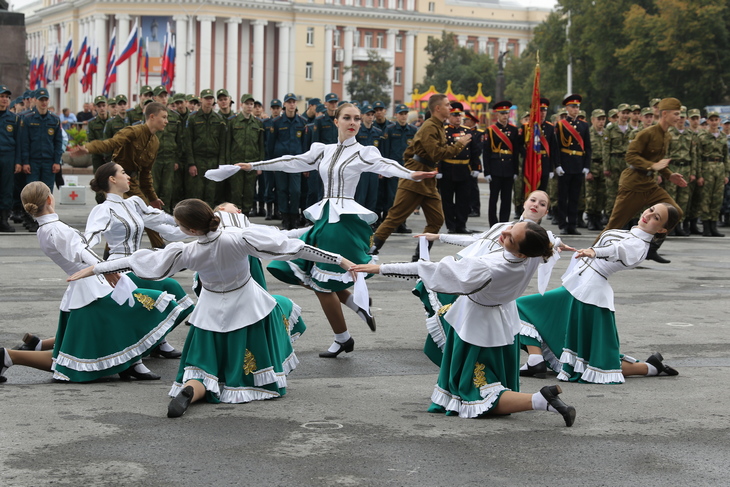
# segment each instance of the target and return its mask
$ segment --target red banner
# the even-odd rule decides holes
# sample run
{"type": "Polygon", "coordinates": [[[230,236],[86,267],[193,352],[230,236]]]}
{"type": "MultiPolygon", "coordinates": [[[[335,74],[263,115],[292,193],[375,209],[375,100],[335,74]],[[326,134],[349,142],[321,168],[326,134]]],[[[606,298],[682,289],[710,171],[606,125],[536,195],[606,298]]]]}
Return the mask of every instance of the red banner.
{"type": "MultiPolygon", "coordinates": [[[[541,153],[545,139],[541,131],[540,91],[539,89],[540,71],[539,64],[536,64],[533,89],[530,111],[530,116],[527,129],[525,134],[526,152],[524,164],[524,194],[528,195],[539,187],[542,174],[542,158],[541,153]]],[[[546,145],[544,149],[549,150],[546,145]]]]}

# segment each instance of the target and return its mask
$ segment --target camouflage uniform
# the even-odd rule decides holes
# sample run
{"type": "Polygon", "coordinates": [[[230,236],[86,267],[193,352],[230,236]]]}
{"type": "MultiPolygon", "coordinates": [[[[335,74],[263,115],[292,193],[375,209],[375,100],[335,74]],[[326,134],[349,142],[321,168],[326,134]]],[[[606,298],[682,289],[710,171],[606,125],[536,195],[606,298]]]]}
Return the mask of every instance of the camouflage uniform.
{"type": "Polygon", "coordinates": [[[185,138],[187,157],[185,188],[187,198],[197,198],[207,202],[210,206],[214,207],[216,196],[216,183],[204,177],[205,171],[216,168],[221,164],[225,164],[226,130],[226,122],[220,115],[213,111],[205,115],[202,109],[191,114],[187,120],[185,138]],[[191,166],[197,166],[198,175],[194,177],[190,175],[189,170],[191,166]]]}
{"type": "Polygon", "coordinates": [[[634,130],[638,134],[638,129],[631,129],[630,125],[626,127],[625,131],[622,131],[617,124],[612,124],[604,131],[605,141],[603,148],[603,154],[602,158],[604,171],[610,172],[610,175],[605,175],[606,197],[606,203],[605,208],[606,214],[609,218],[612,211],[618,190],[618,185],[621,174],[627,166],[625,158],[631,135],[635,136],[634,130]]]}
{"type": "MultiPolygon", "coordinates": [[[[226,153],[227,164],[233,164],[241,162],[257,162],[265,159],[263,122],[251,114],[247,119],[241,112],[228,120],[228,131],[226,153]]],[[[227,180],[229,185],[226,194],[226,200],[239,206],[244,214],[248,214],[254,203],[254,192],[257,175],[256,171],[238,171],[240,172],[227,180]]]]}
{"type": "MultiPolygon", "coordinates": [[[[681,133],[676,127],[670,127],[668,131],[672,137],[667,154],[671,161],[668,167],[671,172],[681,174],[689,184],[692,176],[697,176],[699,167],[698,152],[698,136],[688,129],[684,129],[681,133]]],[[[667,192],[677,203],[684,213],[686,218],[688,212],[689,201],[692,189],[690,185],[684,188],[682,188],[668,181],[663,187],[667,192]]]]}
{"type": "Polygon", "coordinates": [[[167,109],[168,123],[163,132],[157,132],[160,144],[152,170],[154,189],[158,196],[164,203],[163,209],[172,214],[173,207],[172,203],[173,197],[175,174],[175,166],[178,165],[178,169],[182,166],[181,162],[183,155],[183,140],[182,135],[184,128],[180,115],[176,111],[167,109]]]}
{"type": "Polygon", "coordinates": [[[730,160],[728,156],[727,137],[721,131],[717,137],[709,132],[703,132],[699,137],[699,155],[701,162],[698,177],[705,179],[702,188],[700,217],[703,222],[714,222],[718,221],[723,198],[725,181],[730,171],[730,160]]]}
{"type": "Polygon", "coordinates": [[[592,160],[590,168],[590,173],[594,179],[585,181],[585,206],[590,229],[597,230],[601,228],[600,221],[602,211],[607,207],[606,180],[604,174],[605,163],[604,162],[605,146],[608,138],[605,130],[599,134],[592,125],[589,130],[591,140],[592,156],[592,160]]]}

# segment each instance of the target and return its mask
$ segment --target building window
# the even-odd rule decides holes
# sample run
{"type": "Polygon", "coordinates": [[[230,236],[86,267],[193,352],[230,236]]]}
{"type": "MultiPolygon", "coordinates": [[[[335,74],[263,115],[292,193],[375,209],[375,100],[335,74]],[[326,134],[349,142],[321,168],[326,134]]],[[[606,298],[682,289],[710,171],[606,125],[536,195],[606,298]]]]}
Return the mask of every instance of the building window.
{"type": "Polygon", "coordinates": [[[332,80],[334,82],[339,83],[340,81],[340,65],[336,63],[333,67],[332,80]]]}
{"type": "Polygon", "coordinates": [[[366,32],[364,36],[364,47],[368,49],[372,48],[372,40],[373,36],[372,32],[366,32]]]}
{"type": "Polygon", "coordinates": [[[397,35],[395,39],[396,46],[395,47],[396,52],[402,52],[402,42],[403,40],[402,35],[397,35]]]}
{"type": "Polygon", "coordinates": [[[365,0],[365,6],[369,8],[373,8],[373,0],[365,0]]]}
{"type": "Polygon", "coordinates": [[[435,2],[429,2],[428,7],[428,11],[432,13],[435,12],[435,2]]]}
{"type": "Polygon", "coordinates": [[[377,36],[377,48],[382,49],[384,46],[384,34],[382,33],[378,33],[377,36]]]}
{"type": "Polygon", "coordinates": [[[493,58],[494,56],[495,45],[493,41],[489,41],[487,44],[487,54],[491,57],[493,58]]]}
{"type": "Polygon", "coordinates": [[[314,29],[313,27],[309,27],[307,28],[306,41],[306,45],[309,46],[313,46],[314,44],[314,29]]]}
{"type": "Polygon", "coordinates": [[[341,46],[341,31],[337,29],[336,28],[333,32],[333,43],[335,48],[340,48],[341,46]]]}
{"type": "Polygon", "coordinates": [[[395,68],[394,77],[394,84],[397,85],[401,85],[402,83],[402,69],[401,67],[397,67],[395,68]]]}
{"type": "Polygon", "coordinates": [[[306,62],[305,73],[305,78],[308,82],[313,80],[313,62],[306,62]]]}
{"type": "Polygon", "coordinates": [[[471,51],[474,51],[475,49],[475,42],[472,40],[468,40],[466,43],[466,48],[471,51]]]}
{"type": "Polygon", "coordinates": [[[397,0],[396,7],[397,10],[403,10],[404,2],[404,0],[397,0]]]}

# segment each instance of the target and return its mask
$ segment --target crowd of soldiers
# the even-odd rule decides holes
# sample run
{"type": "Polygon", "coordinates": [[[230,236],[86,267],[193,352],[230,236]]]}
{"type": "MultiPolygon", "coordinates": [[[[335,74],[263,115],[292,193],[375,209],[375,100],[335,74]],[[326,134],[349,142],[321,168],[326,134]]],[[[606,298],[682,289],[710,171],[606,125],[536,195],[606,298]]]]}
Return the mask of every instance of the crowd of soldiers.
{"type": "MultiPolygon", "coordinates": [[[[157,135],[160,142],[152,169],[154,189],[169,213],[181,199],[200,198],[213,206],[224,201],[233,203],[250,216],[263,216],[267,220],[281,220],[281,227],[289,229],[308,225],[302,210],[323,198],[321,181],[315,170],[304,174],[242,172],[220,183],[204,178],[205,171],[224,165],[302,154],[314,143],[337,144],[337,130],[333,118],[338,105],[344,103],[335,93],[307,100],[303,114],[297,108],[299,98],[292,92],[270,102],[270,115],[250,93],[242,95],[238,112],[227,89],[203,89],[198,96],[175,93],[171,98],[165,86],[141,86],[138,105],[131,107],[124,93],[113,97],[95,96],[93,103],[96,116],[87,122],[88,141],[112,139],[122,128],[144,123],[144,107],[153,100],[167,106],[167,127],[157,135]]],[[[540,99],[542,176],[538,188],[549,192],[553,206],[549,216],[564,234],[579,234],[577,226],[600,231],[611,215],[629,143],[640,130],[655,123],[657,98],[647,108],[623,103],[608,111],[593,110],[589,124],[578,94],[565,97],[563,105],[548,122],[549,99],[540,99]]],[[[510,219],[512,202],[520,215],[524,194],[525,133],[529,117],[527,112],[516,126],[508,121],[512,103],[505,100],[492,104],[494,122],[481,129],[477,118],[458,102],[452,102],[445,133],[449,143],[469,133],[473,139],[456,157],[439,162],[439,186],[447,231],[466,234],[468,217],[481,217],[478,178],[483,174],[490,187],[488,217],[490,225],[510,219]]],[[[726,183],[729,172],[730,119],[720,123],[719,113],[711,112],[702,120],[700,110],[683,108],[678,126],[670,128],[672,138],[667,151],[671,171],[681,173],[690,184],[685,188],[661,183],[684,212],[684,222],[675,229],[675,235],[699,234],[722,237],[716,227],[727,225],[730,205],[726,183]]],[[[0,127],[4,127],[0,141],[0,232],[15,231],[8,218],[33,231],[38,227],[20,208],[18,193],[27,182],[40,180],[52,187],[61,170],[60,157],[66,146],[59,118],[48,111],[48,92],[43,88],[11,100],[8,88],[0,87],[0,127]]],[[[377,146],[383,156],[403,164],[403,153],[418,129],[406,105],[396,105],[392,121],[387,118],[385,103],[354,103],[361,109],[362,125],[356,139],[360,144],[377,146]]],[[[363,173],[354,199],[384,220],[394,200],[398,179],[363,173]]],[[[91,155],[94,170],[112,159],[113,153],[91,155]]],[[[396,232],[411,233],[404,222],[396,232]]]]}

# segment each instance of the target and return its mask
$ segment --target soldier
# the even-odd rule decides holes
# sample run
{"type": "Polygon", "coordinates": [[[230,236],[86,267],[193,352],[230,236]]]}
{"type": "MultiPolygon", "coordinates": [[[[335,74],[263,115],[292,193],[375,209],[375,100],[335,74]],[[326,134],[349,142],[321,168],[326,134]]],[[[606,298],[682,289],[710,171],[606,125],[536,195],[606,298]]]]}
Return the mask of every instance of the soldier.
{"type": "Polygon", "coordinates": [[[21,124],[20,117],[9,110],[11,90],[6,86],[0,84],[0,232],[15,232],[15,228],[8,223],[13,204],[13,190],[15,175],[22,172],[20,134],[21,124]]]}
{"type": "Polygon", "coordinates": [[[203,177],[208,169],[215,169],[221,164],[225,164],[227,131],[226,122],[221,115],[214,111],[215,98],[212,89],[203,89],[200,95],[202,109],[190,115],[186,123],[185,140],[187,151],[187,172],[185,181],[186,197],[202,199],[212,207],[222,195],[217,194],[218,184],[203,177]]]}
{"type": "Polygon", "coordinates": [[[680,112],[680,117],[676,125],[668,129],[672,138],[668,149],[667,156],[671,161],[668,167],[671,172],[676,172],[682,175],[690,184],[685,187],[679,187],[673,184],[665,182],[664,187],[668,194],[673,198],[684,213],[686,225],[676,225],[674,234],[678,236],[689,236],[688,206],[691,188],[694,184],[699,167],[698,152],[698,136],[690,130],[685,128],[687,112],[680,112]]]}
{"type": "MultiPolygon", "coordinates": [[[[280,220],[281,216],[278,210],[278,204],[276,201],[276,179],[275,172],[267,171],[263,171],[262,177],[264,182],[264,200],[266,207],[265,220],[280,220]]],[[[277,99],[273,99],[270,103],[270,108],[271,116],[265,119],[256,117],[263,121],[264,133],[264,141],[267,160],[273,158],[273,155],[268,152],[268,139],[271,133],[271,127],[275,118],[281,115],[282,105],[281,101],[277,99]]],[[[256,101],[254,104],[254,116],[256,116],[256,101]]]]}
{"type": "MultiPolygon", "coordinates": [[[[379,174],[367,172],[360,175],[355,195],[355,201],[374,213],[376,208],[378,194],[379,174]]],[[[373,123],[375,114],[373,106],[365,105],[361,109],[362,124],[356,138],[357,142],[364,146],[374,146],[378,149],[384,133],[373,123]]]]}
{"type": "Polygon", "coordinates": [[[652,125],[658,123],[660,110],[659,110],[658,106],[661,101],[661,99],[657,98],[655,98],[650,101],[649,106],[652,110],[653,117],[652,118],[652,125]]]}
{"type": "MultiPolygon", "coordinates": [[[[229,164],[244,162],[257,162],[265,159],[263,122],[253,116],[254,98],[252,94],[244,94],[241,98],[241,112],[227,120],[228,130],[226,153],[226,159],[229,164]]],[[[257,175],[256,171],[240,171],[235,175],[227,180],[229,184],[229,191],[226,196],[226,200],[239,206],[244,214],[248,214],[254,206],[254,200],[255,184],[257,175]]]]}
{"type": "MultiPolygon", "coordinates": [[[[267,145],[267,153],[273,158],[289,155],[297,155],[303,153],[303,136],[307,120],[297,114],[297,96],[293,93],[287,93],[284,98],[285,112],[280,116],[273,120],[269,129],[267,145]]],[[[292,174],[276,171],[275,175],[277,199],[279,210],[282,215],[282,227],[290,230],[296,227],[299,213],[301,190],[301,176],[298,172],[292,174]]]]}
{"type": "Polygon", "coordinates": [[[140,96],[138,105],[126,111],[127,125],[133,125],[139,123],[144,123],[145,119],[144,112],[144,108],[148,100],[152,100],[154,96],[154,91],[152,87],[144,84],[140,89],[140,96]]]}
{"type": "MultiPolygon", "coordinates": [[[[724,193],[723,202],[720,215],[720,220],[718,225],[723,227],[730,226],[730,185],[725,185],[724,193]]],[[[730,118],[725,118],[722,123],[722,130],[723,134],[727,137],[728,146],[730,150],[730,118]]]]}
{"type": "MultiPolygon", "coordinates": [[[[688,213],[684,217],[683,230],[691,235],[702,235],[703,232],[698,228],[698,221],[701,209],[701,200],[702,188],[698,186],[696,178],[695,181],[688,183],[689,193],[688,213]]],[[[700,126],[701,115],[700,110],[695,108],[687,111],[689,122],[688,130],[693,133],[699,147],[699,136],[703,131],[700,126]]],[[[697,169],[696,176],[699,177],[701,162],[699,152],[697,154],[697,169]]]]}
{"type": "MultiPolygon", "coordinates": [[[[97,96],[94,100],[94,105],[96,108],[97,116],[88,121],[87,128],[87,142],[91,142],[95,140],[104,140],[104,130],[107,123],[110,118],[107,108],[107,99],[103,96],[97,96]]],[[[111,153],[107,154],[92,154],[92,165],[94,173],[102,165],[111,160],[111,153]]],[[[100,204],[104,202],[105,196],[103,192],[100,192],[95,195],[96,202],[100,204]]]]}
{"type": "Polygon", "coordinates": [[[619,112],[617,108],[613,108],[608,111],[607,120],[608,122],[605,128],[607,129],[618,122],[619,118],[618,114],[619,112]]]}
{"type": "Polygon", "coordinates": [[[374,120],[374,125],[384,133],[386,128],[393,123],[387,119],[386,114],[386,105],[381,101],[377,101],[372,104],[374,111],[375,122],[374,120]]]}
{"type": "Polygon", "coordinates": [[[186,100],[188,108],[188,110],[191,114],[199,110],[200,108],[200,100],[196,95],[192,94],[186,96],[186,100]]]}
{"type": "Polygon", "coordinates": [[[607,135],[603,128],[606,120],[605,112],[600,109],[592,111],[591,120],[592,125],[589,130],[591,140],[592,158],[591,171],[585,175],[586,182],[585,187],[586,192],[585,199],[586,212],[588,220],[587,225],[588,230],[599,230],[602,228],[601,221],[602,212],[606,206],[606,185],[604,169],[605,168],[604,157],[604,146],[607,142],[607,135]]]}
{"type": "Polygon", "coordinates": [[[605,208],[606,216],[609,218],[614,205],[615,199],[618,192],[618,185],[620,176],[622,172],[626,167],[625,156],[630,141],[629,137],[632,131],[629,123],[631,115],[631,107],[627,104],[623,103],[618,105],[618,121],[606,129],[605,134],[605,144],[603,144],[603,154],[601,154],[603,165],[603,174],[605,178],[606,193],[605,208]]]}
{"type": "Polygon", "coordinates": [[[511,101],[499,101],[492,106],[497,118],[496,123],[490,126],[485,133],[483,143],[483,157],[485,178],[490,185],[489,211],[489,222],[490,226],[500,222],[509,221],[511,210],[511,194],[514,180],[518,177],[519,170],[518,165],[518,156],[520,148],[520,142],[517,128],[509,122],[509,111],[512,105],[511,101]],[[498,216],[497,212],[497,202],[501,198],[501,205],[498,216]]]}
{"type": "Polygon", "coordinates": [[[116,115],[110,118],[107,122],[105,126],[103,135],[104,139],[109,139],[114,137],[120,130],[129,125],[126,115],[127,98],[124,94],[120,94],[115,97],[116,115]]]}
{"type": "Polygon", "coordinates": [[[631,105],[630,110],[631,110],[629,122],[630,130],[632,130],[638,127],[640,123],[641,109],[640,105],[631,105]]]}
{"type": "MultiPolygon", "coordinates": [[[[183,133],[185,129],[181,116],[174,110],[167,109],[168,122],[163,131],[157,133],[160,144],[152,170],[154,191],[163,202],[163,209],[169,213],[173,211],[173,199],[175,176],[175,172],[179,170],[183,155],[183,133]]],[[[167,107],[168,95],[166,87],[161,85],[153,89],[155,101],[167,107]]]]}
{"type": "MultiPolygon", "coordinates": [[[[185,198],[184,184],[186,169],[184,160],[185,156],[181,156],[173,175],[173,188],[170,208],[173,209],[177,203],[185,198]]],[[[187,124],[187,120],[191,112],[188,107],[185,93],[176,93],[172,98],[175,109],[180,118],[180,128],[181,146],[184,150],[186,146],[185,141],[185,129],[187,124]]]]}
{"type": "Polygon", "coordinates": [[[307,103],[307,109],[304,115],[303,115],[305,119],[307,119],[308,124],[312,124],[318,115],[317,111],[317,107],[321,102],[320,98],[310,98],[307,103]]]}
{"type": "MultiPolygon", "coordinates": [[[[478,146],[478,152],[481,157],[482,149],[482,141],[484,130],[479,128],[479,119],[473,114],[469,110],[465,110],[464,115],[463,124],[474,131],[473,135],[473,139],[478,146]]],[[[471,181],[470,210],[469,217],[480,217],[480,209],[481,207],[480,196],[478,176],[472,177],[471,181]]],[[[480,175],[483,170],[480,157],[478,171],[480,175]]]]}
{"type": "Polygon", "coordinates": [[[702,188],[700,217],[703,223],[703,236],[725,237],[717,229],[717,225],[724,195],[724,188],[728,183],[728,177],[730,173],[730,160],[728,153],[727,137],[719,130],[719,112],[708,112],[708,130],[699,135],[699,148],[700,168],[697,180],[697,185],[702,188]]]}
{"type": "Polygon", "coordinates": [[[232,105],[234,104],[228,91],[224,89],[219,89],[216,93],[216,97],[219,110],[218,111],[225,121],[237,115],[232,109],[232,105]]]}
{"type": "MultiPolygon", "coordinates": [[[[401,104],[396,107],[396,123],[387,127],[383,135],[383,140],[381,144],[381,154],[386,158],[396,161],[402,165],[404,165],[403,155],[408,145],[412,140],[418,129],[413,125],[407,123],[409,110],[406,105],[401,104]]],[[[392,207],[398,184],[399,178],[392,177],[388,178],[384,177],[379,180],[379,219],[381,222],[386,219],[388,211],[392,207]]],[[[405,221],[396,229],[396,233],[410,233],[405,221]]]]}
{"type": "Polygon", "coordinates": [[[277,99],[275,99],[271,101],[270,106],[270,113],[269,118],[274,119],[278,117],[282,114],[283,110],[283,105],[281,101],[277,99]]]}
{"type": "Polygon", "coordinates": [[[451,145],[457,140],[468,133],[472,134],[472,139],[463,149],[460,153],[442,161],[439,165],[439,171],[443,176],[438,182],[439,191],[441,195],[445,222],[450,233],[469,233],[466,224],[470,212],[471,182],[475,173],[478,177],[480,164],[480,147],[474,130],[462,125],[463,104],[458,102],[451,102],[451,108],[447,125],[445,129],[447,144],[451,145]]]}

